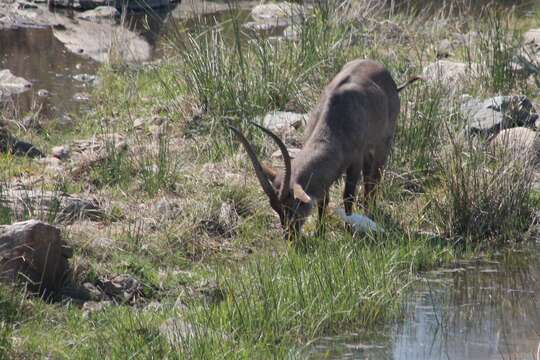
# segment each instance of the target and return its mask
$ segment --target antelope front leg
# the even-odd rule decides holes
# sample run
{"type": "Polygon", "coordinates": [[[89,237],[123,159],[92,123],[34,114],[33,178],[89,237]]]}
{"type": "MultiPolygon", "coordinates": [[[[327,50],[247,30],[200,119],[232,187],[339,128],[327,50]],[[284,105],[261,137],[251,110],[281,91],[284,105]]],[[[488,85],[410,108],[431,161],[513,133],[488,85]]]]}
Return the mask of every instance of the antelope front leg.
{"type": "Polygon", "coordinates": [[[324,227],[324,217],[326,208],[329,202],[329,194],[330,193],[326,192],[323,198],[323,199],[318,202],[318,216],[317,231],[317,235],[323,235],[325,230],[324,227]]]}
{"type": "Polygon", "coordinates": [[[344,207],[346,215],[349,216],[352,214],[352,210],[356,195],[356,189],[359,179],[360,175],[360,171],[352,167],[347,170],[346,174],[345,185],[343,196],[344,207]]]}

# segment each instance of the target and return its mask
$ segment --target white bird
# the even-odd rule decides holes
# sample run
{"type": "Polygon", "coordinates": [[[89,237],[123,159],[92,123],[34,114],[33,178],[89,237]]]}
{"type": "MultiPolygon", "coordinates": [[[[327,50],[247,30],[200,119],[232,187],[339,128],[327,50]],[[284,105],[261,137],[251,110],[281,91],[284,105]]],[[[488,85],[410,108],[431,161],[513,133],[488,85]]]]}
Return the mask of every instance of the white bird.
{"type": "Polygon", "coordinates": [[[352,226],[353,232],[360,232],[364,233],[371,232],[377,232],[384,233],[384,229],[376,224],[375,222],[366,216],[357,214],[352,214],[349,216],[347,216],[343,208],[336,208],[335,211],[340,218],[346,223],[352,226]]]}

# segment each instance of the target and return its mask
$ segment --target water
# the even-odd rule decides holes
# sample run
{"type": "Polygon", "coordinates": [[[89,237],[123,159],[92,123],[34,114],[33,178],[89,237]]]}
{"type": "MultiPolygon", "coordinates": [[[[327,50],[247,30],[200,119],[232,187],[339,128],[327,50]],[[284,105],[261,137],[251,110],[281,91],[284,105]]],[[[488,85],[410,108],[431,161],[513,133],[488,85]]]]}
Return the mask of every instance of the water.
{"type": "Polygon", "coordinates": [[[74,94],[89,91],[92,83],[74,80],[73,76],[79,74],[95,74],[99,65],[93,61],[83,58],[68,51],[53,35],[51,29],[17,29],[0,31],[0,69],[9,69],[14,75],[25,78],[33,83],[33,89],[16,97],[17,107],[23,112],[40,109],[40,114],[46,118],[52,117],[57,114],[69,113],[86,107],[73,99],[74,94]],[[46,97],[38,97],[37,92],[41,89],[49,90],[50,96],[46,97]]]}
{"type": "Polygon", "coordinates": [[[321,339],[311,348],[311,357],[317,359],[355,359],[434,360],[463,360],[467,359],[486,360],[490,359],[536,360],[540,342],[540,249],[536,248],[520,253],[515,253],[503,262],[460,263],[456,268],[427,273],[413,288],[403,308],[404,319],[374,334],[357,334],[321,339]]]}
{"type": "MultiPolygon", "coordinates": [[[[54,37],[52,29],[48,28],[27,28],[0,30],[0,69],[8,69],[15,75],[31,81],[33,85],[32,90],[11,98],[16,102],[16,108],[22,113],[39,111],[41,117],[46,119],[67,114],[90,110],[87,102],[74,99],[74,95],[79,94],[89,93],[95,84],[92,78],[96,73],[100,64],[92,59],[80,56],[67,50],[65,46],[58,39],[54,37]],[[48,90],[49,95],[44,97],[37,96],[40,89],[48,90]],[[83,75],[92,75],[87,78],[83,75]]],[[[152,12],[152,15],[141,13],[131,13],[125,20],[125,26],[138,33],[151,47],[151,60],[160,56],[159,40],[164,33],[169,13],[173,8],[152,12]]],[[[61,11],[62,16],[72,19],[75,13],[67,11],[61,11]]]]}

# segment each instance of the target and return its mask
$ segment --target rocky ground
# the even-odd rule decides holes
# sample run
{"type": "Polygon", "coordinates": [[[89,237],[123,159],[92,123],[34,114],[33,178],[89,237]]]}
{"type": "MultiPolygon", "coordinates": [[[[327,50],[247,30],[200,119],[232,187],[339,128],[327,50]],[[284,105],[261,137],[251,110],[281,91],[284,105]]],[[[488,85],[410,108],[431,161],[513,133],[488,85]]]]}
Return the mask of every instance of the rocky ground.
{"type": "MultiPolygon", "coordinates": [[[[201,331],[224,346],[258,342],[238,330],[243,326],[217,326],[212,321],[199,328],[186,314],[250,297],[236,294],[228,283],[234,273],[245,274],[241,264],[254,258],[259,263],[306,256],[280,240],[279,222],[267,206],[246,158],[216,124],[239,108],[214,99],[205,104],[194,85],[185,80],[186,60],[176,53],[158,62],[149,62],[150,47],[138,34],[116,24],[117,9],[80,1],[62,5],[93,8],[68,17],[48,12],[40,2],[5,2],[1,5],[0,28],[48,26],[68,50],[104,63],[95,88],[89,96],[94,112],[64,126],[56,133],[9,106],[1,105],[3,125],[0,132],[0,222],[0,269],[5,283],[20,288],[24,283],[30,296],[39,294],[63,308],[53,311],[61,319],[50,348],[27,335],[33,320],[16,320],[8,335],[10,356],[69,353],[65,340],[56,338],[70,326],[71,306],[81,324],[81,337],[87,336],[95,319],[113,329],[115,325],[101,319],[125,310],[140,321],[150,318],[152,324],[138,328],[142,332],[151,329],[150,339],[163,339],[178,351],[201,331]]],[[[408,236],[461,242],[465,234],[450,234],[432,213],[434,204],[450,197],[451,181],[431,184],[448,175],[444,160],[459,150],[459,158],[472,159],[476,151],[489,158],[478,173],[488,177],[472,191],[491,199],[490,192],[520,192],[502,181],[514,169],[502,166],[522,162],[536,176],[540,145],[538,137],[538,75],[540,30],[534,28],[510,40],[500,63],[483,56],[492,44],[483,29],[466,30],[450,20],[371,17],[351,13],[335,22],[347,24],[346,41],[340,38],[350,53],[332,53],[341,43],[334,43],[320,71],[305,68],[293,83],[295,92],[259,107],[252,118],[278,134],[294,154],[302,145],[302,134],[312,108],[322,88],[341,63],[356,56],[373,56],[389,64],[397,80],[421,73],[423,82],[402,95],[401,128],[381,191],[384,214],[376,219],[400,239],[408,236]],[[411,47],[419,42],[427,55],[416,57],[411,47]],[[504,165],[489,163],[494,157],[504,165]],[[416,165],[428,157],[428,165],[416,165]]],[[[308,44],[302,21],[315,13],[315,6],[284,3],[254,5],[249,19],[240,25],[249,34],[265,35],[271,44],[308,44]]],[[[32,84],[7,70],[0,70],[0,99],[26,91],[32,84]]],[[[329,216],[329,243],[351,242],[338,216],[329,216]]],[[[279,168],[282,156],[265,140],[257,141],[260,152],[279,168]]],[[[440,260],[418,261],[426,247],[421,241],[408,269],[436,264],[440,260]]],[[[311,337],[292,324],[295,334],[288,344],[300,344],[311,337]]],[[[427,247],[434,259],[454,251],[451,244],[443,250],[427,247]]],[[[225,10],[222,3],[195,3],[211,12],[225,10]]],[[[291,73],[282,68],[273,87],[278,87],[291,73]]],[[[339,188],[333,189],[331,209],[339,208],[339,188]]],[[[513,179],[515,185],[529,191],[528,179],[513,179]]],[[[190,11],[178,11],[182,4],[171,15],[184,19],[190,11]]],[[[365,238],[361,252],[370,254],[370,240],[365,238]]],[[[492,203],[481,197],[480,214],[492,203]]],[[[282,269],[282,263],[271,263],[271,269],[282,269]]],[[[122,323],[120,333],[134,329],[122,323]]],[[[307,250],[307,261],[318,257],[307,250]]],[[[83,347],[80,354],[97,354],[83,347]]],[[[531,179],[532,195],[539,190],[531,179]]],[[[279,343],[272,335],[264,341],[279,343]]],[[[255,82],[251,91],[265,85],[255,82]]],[[[40,321],[38,334],[45,333],[40,321]]],[[[313,333],[320,334],[318,324],[313,333]]]]}

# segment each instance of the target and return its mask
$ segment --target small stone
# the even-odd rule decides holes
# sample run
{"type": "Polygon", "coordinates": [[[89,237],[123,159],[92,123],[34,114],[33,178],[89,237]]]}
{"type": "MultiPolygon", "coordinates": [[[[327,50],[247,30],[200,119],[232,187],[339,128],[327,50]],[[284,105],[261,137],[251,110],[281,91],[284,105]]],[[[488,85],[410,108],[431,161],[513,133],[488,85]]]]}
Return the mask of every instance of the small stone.
{"type": "Polygon", "coordinates": [[[512,96],[497,96],[482,101],[472,98],[464,98],[460,109],[463,116],[468,119],[467,130],[472,135],[477,134],[485,136],[496,133],[500,130],[518,126],[533,127],[539,116],[531,101],[524,95],[514,95],[512,96]]]}
{"type": "Polygon", "coordinates": [[[499,151],[503,151],[503,156],[509,156],[515,160],[530,161],[537,164],[540,157],[540,139],[535,131],[522,127],[517,127],[510,129],[506,129],[500,132],[491,140],[490,145],[493,150],[499,151]]]}
{"type": "Polygon", "coordinates": [[[437,48],[436,58],[441,59],[447,58],[453,55],[454,46],[453,45],[451,41],[447,39],[443,39],[439,44],[437,48]]]}
{"type": "Polygon", "coordinates": [[[146,307],[147,310],[152,311],[157,311],[161,310],[162,306],[160,302],[156,301],[151,301],[146,307]]]}
{"type": "Polygon", "coordinates": [[[81,93],[76,93],[73,97],[74,100],[78,102],[86,102],[90,100],[90,96],[89,94],[84,92],[79,92],[81,93]]]}
{"type": "MultiPolygon", "coordinates": [[[[302,149],[296,148],[289,148],[287,149],[292,160],[293,159],[294,159],[301,150],[302,149]]],[[[280,150],[278,150],[273,153],[272,153],[271,157],[276,160],[283,160],[283,158],[282,154],[280,150]]]]}
{"type": "Polygon", "coordinates": [[[290,25],[284,30],[283,37],[288,40],[295,41],[299,39],[302,29],[300,26],[296,25],[290,25]]]}
{"type": "Polygon", "coordinates": [[[92,10],[85,11],[76,16],[80,19],[87,20],[97,20],[107,18],[111,19],[120,16],[120,12],[114,7],[110,6],[99,6],[92,10]]]}
{"type": "Polygon", "coordinates": [[[104,237],[94,239],[91,243],[91,247],[98,248],[110,248],[113,246],[114,242],[112,239],[104,237]]]}
{"type": "Polygon", "coordinates": [[[77,74],[73,76],[74,79],[81,82],[91,82],[95,80],[97,76],[83,73],[81,74],[77,74]]]}
{"type": "Polygon", "coordinates": [[[65,146],[55,146],[57,147],[53,147],[51,151],[53,157],[57,158],[61,160],[64,160],[70,157],[70,152],[69,147],[65,146]]]}
{"type": "Polygon", "coordinates": [[[103,311],[104,309],[112,304],[110,301],[100,301],[98,302],[94,301],[87,301],[83,304],[82,309],[83,313],[83,317],[87,318],[91,316],[92,314],[103,311]]]}
{"type": "Polygon", "coordinates": [[[306,124],[308,119],[308,115],[289,112],[276,111],[266,114],[262,121],[262,125],[270,130],[277,131],[283,130],[287,130],[291,127],[297,129],[306,124]]]}
{"type": "Polygon", "coordinates": [[[57,122],[58,126],[63,127],[70,127],[74,125],[74,121],[70,116],[66,114],[62,114],[57,120],[57,122]]]}
{"type": "Polygon", "coordinates": [[[140,130],[144,129],[145,123],[146,123],[144,118],[136,118],[133,122],[133,128],[136,130],[140,130]]]}
{"type": "Polygon", "coordinates": [[[31,220],[0,227],[0,277],[3,281],[12,282],[20,281],[25,282],[31,291],[42,293],[58,291],[64,283],[65,277],[69,270],[68,255],[63,249],[66,245],[58,228],[37,220],[31,220]]]}
{"type": "Polygon", "coordinates": [[[6,70],[0,70],[0,92],[2,92],[2,96],[8,96],[12,94],[18,94],[24,92],[28,90],[32,87],[32,84],[24,78],[13,75],[10,70],[4,69],[6,70]]]}
{"type": "Polygon", "coordinates": [[[456,91],[462,87],[463,83],[473,75],[477,74],[479,71],[479,66],[476,64],[467,64],[460,62],[445,60],[439,60],[426,66],[423,70],[423,78],[430,82],[436,82],[448,87],[451,91],[456,91]]]}
{"type": "Polygon", "coordinates": [[[23,127],[28,130],[29,129],[39,129],[41,128],[41,124],[39,122],[37,114],[29,114],[23,118],[22,122],[21,122],[23,127]]]}
{"type": "Polygon", "coordinates": [[[94,301],[98,301],[102,299],[103,298],[103,294],[96,286],[89,282],[84,282],[86,283],[83,283],[82,287],[89,297],[94,301]]]}
{"type": "Polygon", "coordinates": [[[48,97],[50,95],[49,91],[44,89],[40,89],[39,91],[38,89],[37,95],[40,97],[48,97]]]}
{"type": "Polygon", "coordinates": [[[156,116],[153,116],[150,122],[153,125],[159,126],[164,124],[168,122],[169,120],[165,117],[161,117],[163,116],[154,115],[156,116]]]}

